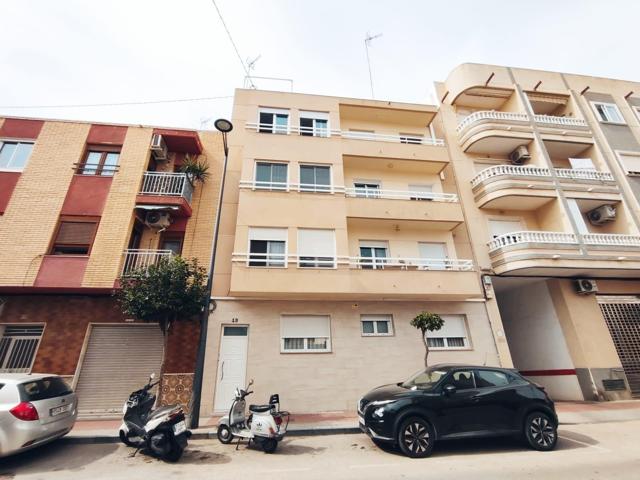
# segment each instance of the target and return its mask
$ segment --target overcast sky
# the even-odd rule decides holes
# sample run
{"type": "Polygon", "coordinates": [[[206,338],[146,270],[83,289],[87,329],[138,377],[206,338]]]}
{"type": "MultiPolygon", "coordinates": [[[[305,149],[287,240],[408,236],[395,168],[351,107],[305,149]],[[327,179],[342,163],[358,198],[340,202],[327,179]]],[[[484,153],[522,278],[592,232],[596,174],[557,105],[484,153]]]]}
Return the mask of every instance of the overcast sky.
{"type": "MultiPolygon", "coordinates": [[[[371,97],[364,43],[365,34],[384,34],[372,41],[370,51],[375,93],[377,99],[432,103],[433,81],[444,80],[451,69],[463,62],[491,63],[635,80],[640,80],[640,63],[637,59],[639,2],[631,0],[549,0],[417,1],[350,0],[313,2],[300,0],[215,0],[244,60],[261,56],[255,65],[254,75],[292,79],[294,91],[341,96],[371,97]]],[[[0,0],[0,114],[212,129],[212,118],[230,115],[232,98],[150,105],[79,108],[7,108],[18,105],[69,105],[233,96],[234,88],[243,86],[245,74],[211,0],[0,0]]],[[[289,89],[288,82],[254,81],[260,89],[289,89]]]]}

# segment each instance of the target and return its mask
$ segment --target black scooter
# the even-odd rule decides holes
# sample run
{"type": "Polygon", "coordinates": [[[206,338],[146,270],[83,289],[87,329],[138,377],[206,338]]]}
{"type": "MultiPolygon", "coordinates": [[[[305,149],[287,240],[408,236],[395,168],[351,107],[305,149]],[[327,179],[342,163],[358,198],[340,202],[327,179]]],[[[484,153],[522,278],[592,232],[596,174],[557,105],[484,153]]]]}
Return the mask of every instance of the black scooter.
{"type": "Polygon", "coordinates": [[[156,457],[172,462],[178,461],[187,445],[187,439],[191,436],[191,432],[187,429],[184,412],[180,405],[165,406],[152,410],[157,397],[149,391],[160,382],[152,382],[156,374],[151,374],[148,382],[143,388],[132,393],[124,405],[123,410],[123,422],[120,428],[119,435],[121,440],[125,445],[138,448],[133,456],[142,448],[146,448],[156,457]]]}

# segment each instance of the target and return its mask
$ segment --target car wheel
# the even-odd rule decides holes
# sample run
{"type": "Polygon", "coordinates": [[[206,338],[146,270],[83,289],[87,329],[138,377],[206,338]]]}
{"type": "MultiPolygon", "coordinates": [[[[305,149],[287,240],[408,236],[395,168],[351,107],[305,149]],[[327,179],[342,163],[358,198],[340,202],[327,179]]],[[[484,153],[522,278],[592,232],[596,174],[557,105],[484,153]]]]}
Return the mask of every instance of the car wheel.
{"type": "Polygon", "coordinates": [[[422,418],[418,417],[409,417],[402,422],[398,431],[397,441],[400,449],[406,456],[413,458],[423,458],[429,456],[433,450],[435,438],[434,430],[430,423],[422,418]]]}
{"type": "Polygon", "coordinates": [[[230,428],[226,425],[219,425],[217,431],[217,437],[220,442],[224,444],[230,444],[233,439],[233,435],[231,432],[230,428]]]}
{"type": "Polygon", "coordinates": [[[557,426],[552,418],[547,414],[540,412],[533,412],[527,416],[524,426],[524,435],[527,442],[530,447],[536,450],[543,451],[553,450],[557,442],[557,426]]]}

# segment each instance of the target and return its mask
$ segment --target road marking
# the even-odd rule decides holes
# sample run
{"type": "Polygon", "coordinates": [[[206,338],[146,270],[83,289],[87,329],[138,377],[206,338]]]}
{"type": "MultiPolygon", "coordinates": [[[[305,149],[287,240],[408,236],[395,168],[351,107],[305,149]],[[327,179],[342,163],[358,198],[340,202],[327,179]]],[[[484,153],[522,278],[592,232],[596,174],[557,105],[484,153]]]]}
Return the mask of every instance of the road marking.
{"type": "Polygon", "coordinates": [[[611,452],[611,450],[606,448],[584,442],[567,437],[559,435],[558,437],[564,440],[565,440],[576,443],[581,445],[599,450],[605,452],[611,452]]]}

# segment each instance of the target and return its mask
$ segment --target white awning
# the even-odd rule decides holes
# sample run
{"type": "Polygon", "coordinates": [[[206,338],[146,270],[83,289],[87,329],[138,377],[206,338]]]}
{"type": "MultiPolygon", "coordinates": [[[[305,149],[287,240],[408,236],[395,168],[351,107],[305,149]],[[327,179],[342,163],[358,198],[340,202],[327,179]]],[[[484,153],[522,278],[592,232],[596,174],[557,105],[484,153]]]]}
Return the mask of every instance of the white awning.
{"type": "Polygon", "coordinates": [[[175,206],[171,206],[149,205],[136,205],[135,207],[136,209],[149,210],[179,210],[179,207],[175,206]]]}

